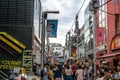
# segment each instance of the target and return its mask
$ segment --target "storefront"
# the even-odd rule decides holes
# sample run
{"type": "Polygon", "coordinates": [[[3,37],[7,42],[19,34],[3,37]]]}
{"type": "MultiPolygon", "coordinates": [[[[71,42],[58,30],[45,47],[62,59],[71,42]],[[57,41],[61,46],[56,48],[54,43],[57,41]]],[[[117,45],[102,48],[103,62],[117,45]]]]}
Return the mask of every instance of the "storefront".
{"type": "Polygon", "coordinates": [[[110,53],[115,55],[114,59],[113,60],[113,65],[115,68],[116,69],[120,60],[120,35],[116,35],[118,36],[113,37],[113,39],[112,39],[110,48],[111,52],[110,53]]]}
{"type": "Polygon", "coordinates": [[[105,61],[109,63],[109,65],[113,66],[117,66],[119,61],[120,61],[120,53],[116,53],[114,54],[110,54],[103,56],[97,57],[97,63],[100,68],[102,62],[105,61]]]}
{"type": "Polygon", "coordinates": [[[113,37],[113,38],[111,42],[110,49],[110,51],[109,52],[105,51],[100,51],[102,52],[97,53],[97,64],[100,66],[102,62],[102,61],[106,61],[111,65],[115,67],[117,66],[120,59],[120,36],[117,36],[113,37]]]}

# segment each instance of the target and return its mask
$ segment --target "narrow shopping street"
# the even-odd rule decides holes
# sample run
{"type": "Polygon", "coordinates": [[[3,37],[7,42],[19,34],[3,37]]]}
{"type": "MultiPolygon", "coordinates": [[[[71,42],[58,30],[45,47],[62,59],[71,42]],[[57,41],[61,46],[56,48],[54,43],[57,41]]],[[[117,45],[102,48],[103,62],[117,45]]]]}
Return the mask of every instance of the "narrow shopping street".
{"type": "Polygon", "coordinates": [[[0,0],[0,80],[120,80],[120,0],[0,0]]]}

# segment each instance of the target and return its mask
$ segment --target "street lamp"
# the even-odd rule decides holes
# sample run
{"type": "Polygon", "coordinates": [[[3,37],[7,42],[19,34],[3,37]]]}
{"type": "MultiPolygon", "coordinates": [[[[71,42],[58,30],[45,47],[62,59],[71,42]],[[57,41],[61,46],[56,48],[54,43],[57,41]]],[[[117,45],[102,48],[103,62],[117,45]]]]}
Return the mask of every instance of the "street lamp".
{"type": "Polygon", "coordinates": [[[53,13],[58,14],[60,12],[58,11],[46,11],[42,12],[42,27],[41,40],[42,44],[41,45],[41,67],[43,70],[44,62],[44,58],[45,46],[45,21],[47,18],[47,13],[53,13]]]}

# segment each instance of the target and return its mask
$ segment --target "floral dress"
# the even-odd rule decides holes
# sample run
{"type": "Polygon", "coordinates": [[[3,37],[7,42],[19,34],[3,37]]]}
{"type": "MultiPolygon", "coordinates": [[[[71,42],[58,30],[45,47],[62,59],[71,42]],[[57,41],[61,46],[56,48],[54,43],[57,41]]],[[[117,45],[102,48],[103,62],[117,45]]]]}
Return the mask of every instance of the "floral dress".
{"type": "Polygon", "coordinates": [[[83,80],[83,70],[82,69],[78,69],[76,72],[77,78],[77,80],[83,80]]]}

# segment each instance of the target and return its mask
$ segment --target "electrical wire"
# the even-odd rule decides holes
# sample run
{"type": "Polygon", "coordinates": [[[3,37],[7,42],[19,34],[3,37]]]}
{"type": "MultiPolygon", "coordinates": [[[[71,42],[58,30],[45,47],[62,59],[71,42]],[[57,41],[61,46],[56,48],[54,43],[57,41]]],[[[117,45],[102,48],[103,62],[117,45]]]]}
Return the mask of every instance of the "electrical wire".
{"type": "MultiPolygon", "coordinates": [[[[110,15],[116,16],[115,15],[115,14],[102,10],[98,8],[97,9],[99,10],[110,15]]],[[[107,1],[110,2],[112,0],[107,1]]],[[[119,9],[119,13],[120,15],[120,11],[119,9]]],[[[102,4],[101,8],[103,6],[102,4]]],[[[119,17],[120,17],[120,16],[119,15],[119,17]]]]}
{"type": "Polygon", "coordinates": [[[110,13],[106,11],[99,9],[97,9],[103,12],[114,16],[115,14],[110,13]]]}
{"type": "Polygon", "coordinates": [[[108,0],[110,1],[107,1],[103,4],[95,8],[99,8],[103,6],[113,0],[108,0]]]}
{"type": "MultiPolygon", "coordinates": [[[[110,13],[100,9],[97,10],[99,10],[110,15],[115,16],[115,14],[110,13]]],[[[119,17],[120,17],[120,16],[119,15],[119,17]]]]}
{"type": "Polygon", "coordinates": [[[75,23],[75,21],[74,21],[69,31],[67,31],[71,33],[71,31],[73,27],[73,26],[75,23]]]}
{"type": "MultiPolygon", "coordinates": [[[[75,18],[78,17],[79,14],[84,5],[85,1],[85,0],[83,2],[76,15],[75,18]]],[[[74,21],[69,31],[67,32],[71,32],[72,29],[74,24],[75,24],[75,21],[74,21]]]]}
{"type": "Polygon", "coordinates": [[[84,5],[85,1],[86,0],[84,0],[77,14],[75,15],[79,15],[80,12],[84,5]]]}
{"type": "MultiPolygon", "coordinates": [[[[78,18],[78,16],[80,12],[84,5],[85,1],[85,0],[83,2],[76,15],[75,18],[78,18]]],[[[99,9],[99,8],[103,6],[113,0],[108,0],[110,1],[107,1],[103,4],[97,7],[96,9],[98,9],[101,10],[99,9]]],[[[74,21],[69,31],[68,31],[69,33],[72,29],[75,22],[76,21],[74,21]]],[[[100,11],[102,11],[111,15],[115,15],[113,14],[102,10],[100,11]]]]}
{"type": "MultiPolygon", "coordinates": [[[[85,0],[83,2],[76,15],[75,18],[77,17],[77,19],[80,12],[84,5],[85,1],[85,0]]],[[[110,1],[107,1],[103,4],[95,8],[98,9],[101,10],[99,9],[99,8],[103,6],[113,0],[108,0],[110,1]]],[[[75,24],[75,21],[74,21],[69,31],[67,32],[71,32],[72,29],[74,24],[75,24]]],[[[115,14],[113,14],[102,10],[100,11],[102,11],[108,14],[113,15],[115,14]]]]}

